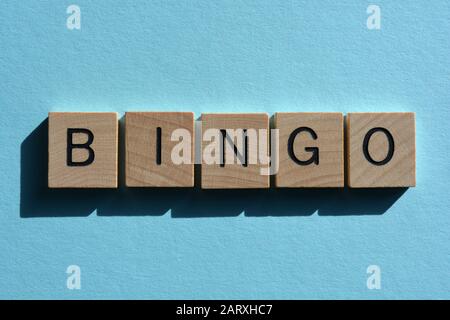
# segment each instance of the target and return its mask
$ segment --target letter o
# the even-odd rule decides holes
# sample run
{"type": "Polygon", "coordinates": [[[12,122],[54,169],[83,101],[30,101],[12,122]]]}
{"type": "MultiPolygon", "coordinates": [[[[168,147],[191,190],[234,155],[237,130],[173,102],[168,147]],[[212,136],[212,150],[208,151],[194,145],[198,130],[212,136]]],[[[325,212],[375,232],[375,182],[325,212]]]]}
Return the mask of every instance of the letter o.
{"type": "Polygon", "coordinates": [[[369,130],[366,134],[364,138],[363,145],[363,152],[365,157],[370,163],[375,165],[380,166],[387,164],[392,158],[394,154],[395,147],[394,140],[392,134],[386,129],[381,127],[377,127],[369,130]],[[372,135],[377,132],[381,132],[385,134],[388,140],[389,146],[388,152],[386,156],[383,160],[379,161],[374,160],[371,156],[369,152],[369,143],[372,136],[372,135]]]}

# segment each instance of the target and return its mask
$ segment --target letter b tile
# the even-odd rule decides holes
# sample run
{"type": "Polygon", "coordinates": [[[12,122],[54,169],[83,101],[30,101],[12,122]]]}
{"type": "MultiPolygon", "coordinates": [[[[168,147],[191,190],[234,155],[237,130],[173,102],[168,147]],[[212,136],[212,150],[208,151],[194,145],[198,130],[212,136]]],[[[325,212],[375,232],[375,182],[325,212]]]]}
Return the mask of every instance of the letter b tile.
{"type": "Polygon", "coordinates": [[[117,113],[100,113],[88,112],[84,113],[68,112],[49,112],[48,131],[48,187],[53,188],[117,188],[118,148],[118,124],[117,113]]]}
{"type": "Polygon", "coordinates": [[[279,170],[275,178],[275,187],[302,188],[344,187],[344,138],[343,117],[342,113],[275,113],[275,128],[279,130],[279,170]]]}
{"type": "Polygon", "coordinates": [[[412,187],[416,185],[415,170],[415,113],[348,113],[347,118],[347,165],[348,183],[351,188],[397,187],[412,187]]]}

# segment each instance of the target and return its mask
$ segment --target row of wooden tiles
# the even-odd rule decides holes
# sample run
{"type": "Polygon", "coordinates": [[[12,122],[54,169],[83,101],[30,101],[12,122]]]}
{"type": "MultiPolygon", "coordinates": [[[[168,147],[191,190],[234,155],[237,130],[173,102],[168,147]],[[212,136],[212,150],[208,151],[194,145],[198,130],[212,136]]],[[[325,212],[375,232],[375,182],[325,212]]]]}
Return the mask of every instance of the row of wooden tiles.
{"type": "MultiPolygon", "coordinates": [[[[275,186],[291,188],[317,188],[342,187],[346,184],[351,188],[408,187],[415,186],[415,113],[349,113],[344,117],[342,113],[300,113],[275,113],[272,129],[278,129],[278,166],[275,176],[275,186]]],[[[72,112],[50,112],[49,117],[49,157],[48,184],[50,188],[118,188],[118,113],[72,112]]],[[[194,187],[194,167],[195,133],[194,114],[190,112],[127,112],[125,116],[125,184],[129,187],[194,187]],[[179,128],[191,134],[190,149],[191,163],[174,164],[170,159],[172,150],[180,141],[173,141],[172,133],[179,128]],[[156,150],[160,147],[160,155],[156,150]]],[[[270,188],[270,176],[262,173],[263,164],[207,164],[201,162],[201,188],[208,189],[270,188]]],[[[271,127],[268,114],[262,113],[243,113],[239,114],[202,114],[201,121],[202,132],[212,128],[221,129],[265,129],[269,132],[271,127]]],[[[201,146],[203,151],[209,143],[202,139],[201,146]]]]}

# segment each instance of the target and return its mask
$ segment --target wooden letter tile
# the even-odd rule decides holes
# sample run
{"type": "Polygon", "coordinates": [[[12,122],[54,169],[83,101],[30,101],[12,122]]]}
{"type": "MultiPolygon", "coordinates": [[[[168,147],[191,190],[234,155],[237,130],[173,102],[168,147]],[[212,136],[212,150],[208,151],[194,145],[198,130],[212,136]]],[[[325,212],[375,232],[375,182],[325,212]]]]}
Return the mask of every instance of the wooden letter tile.
{"type": "Polygon", "coordinates": [[[412,187],[416,185],[415,170],[415,113],[349,113],[346,120],[347,148],[348,183],[351,188],[395,187],[412,187]]]}
{"type": "Polygon", "coordinates": [[[275,118],[275,128],[279,130],[279,170],[275,177],[275,187],[304,188],[344,187],[344,130],[342,113],[276,113],[275,118]]]}
{"type": "Polygon", "coordinates": [[[118,148],[118,124],[117,113],[100,113],[50,112],[49,117],[48,139],[49,147],[48,152],[49,156],[48,163],[48,187],[53,188],[117,188],[118,148]]]}
{"type": "Polygon", "coordinates": [[[247,114],[202,114],[202,152],[201,185],[203,189],[246,189],[269,188],[269,175],[260,173],[269,166],[264,164],[259,156],[260,151],[267,157],[269,148],[268,141],[270,135],[269,128],[269,118],[267,114],[263,113],[247,114]],[[220,161],[208,162],[206,158],[209,154],[221,158],[220,161]],[[217,138],[220,142],[221,148],[215,148],[216,152],[211,152],[213,143],[217,146],[217,138]],[[260,133],[259,129],[265,129],[266,137],[260,133]],[[265,142],[265,146],[259,146],[260,139],[265,142]],[[212,134],[208,138],[208,133],[212,134]],[[221,133],[218,135],[214,133],[221,133]]]}
{"type": "Polygon", "coordinates": [[[192,112],[127,112],[125,118],[126,152],[126,186],[131,187],[194,187],[194,116],[192,112]]]}

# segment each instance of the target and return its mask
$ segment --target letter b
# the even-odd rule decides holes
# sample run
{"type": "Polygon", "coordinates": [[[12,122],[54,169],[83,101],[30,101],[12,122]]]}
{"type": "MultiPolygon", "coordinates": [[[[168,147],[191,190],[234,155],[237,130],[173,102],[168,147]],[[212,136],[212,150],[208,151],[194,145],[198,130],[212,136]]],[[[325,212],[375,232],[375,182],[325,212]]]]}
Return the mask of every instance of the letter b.
{"type": "Polygon", "coordinates": [[[95,155],[94,150],[89,146],[94,142],[94,137],[93,133],[89,129],[81,128],[67,128],[67,166],[87,166],[93,163],[95,159],[95,155]],[[88,158],[84,161],[73,161],[73,149],[77,149],[86,149],[88,152],[88,158]],[[73,143],[73,134],[81,133],[87,135],[87,141],[81,144],[77,144],[73,143]]]}

